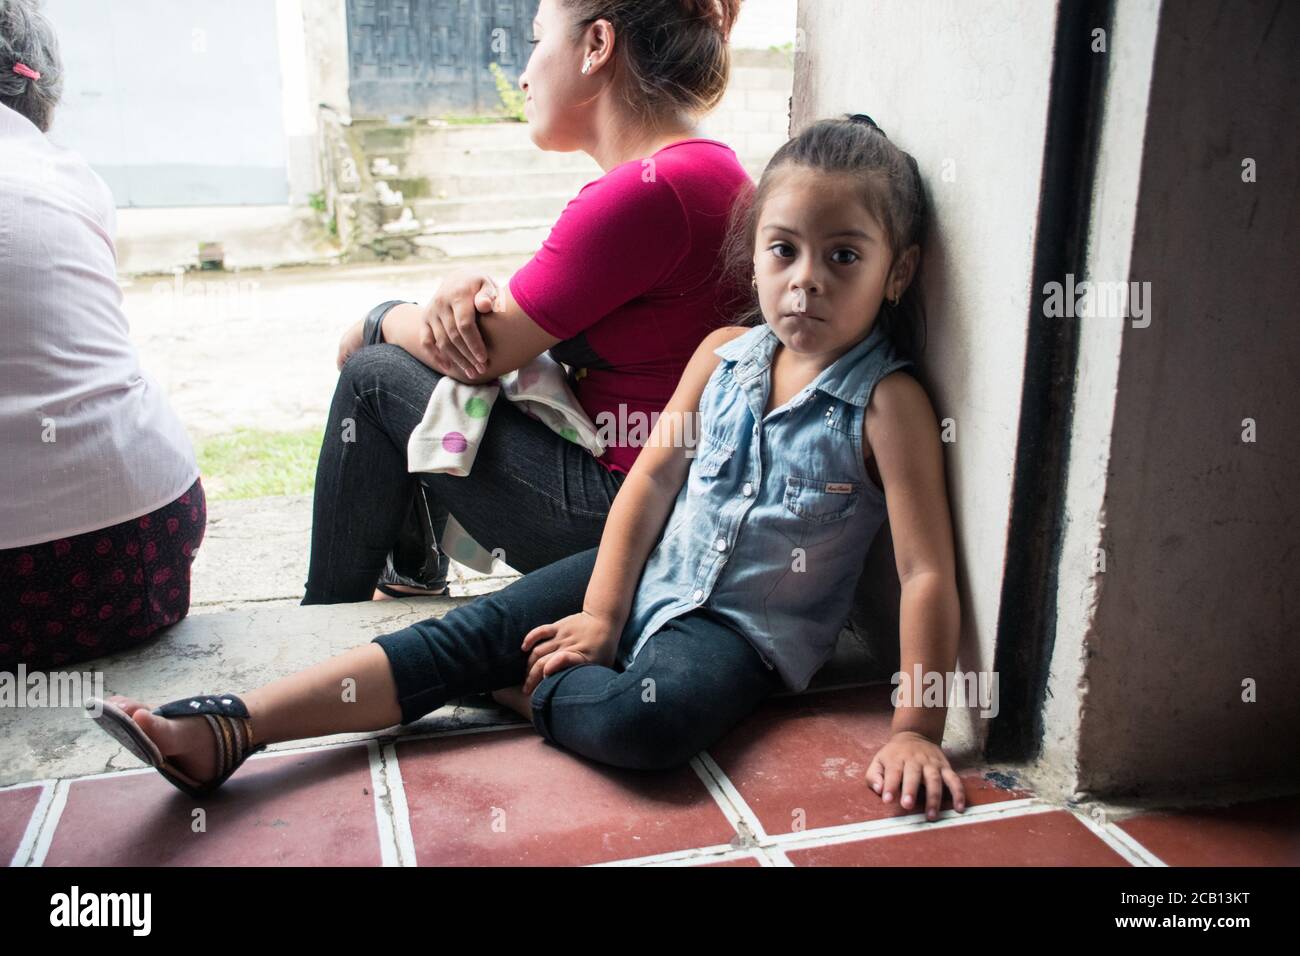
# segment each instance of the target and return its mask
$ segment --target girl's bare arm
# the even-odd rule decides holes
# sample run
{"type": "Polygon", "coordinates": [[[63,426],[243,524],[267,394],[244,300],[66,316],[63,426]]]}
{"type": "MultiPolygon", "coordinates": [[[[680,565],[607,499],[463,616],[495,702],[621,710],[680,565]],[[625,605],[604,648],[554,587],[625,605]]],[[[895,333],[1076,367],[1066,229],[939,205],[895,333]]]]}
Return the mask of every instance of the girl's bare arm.
{"type": "MultiPolygon", "coordinates": [[[[922,675],[935,671],[945,676],[955,668],[960,626],[960,608],[956,584],[952,525],[946,488],[942,450],[937,419],[926,392],[912,376],[898,371],[883,378],[873,393],[864,428],[865,446],[874,454],[883,485],[901,585],[900,620],[900,670],[910,681],[919,663],[922,675]]],[[[912,731],[940,744],[946,719],[946,706],[923,707],[918,694],[909,707],[903,699],[895,710],[892,727],[894,733],[912,731]]]]}
{"type": "Polygon", "coordinates": [[[721,359],[712,351],[748,330],[737,326],[715,330],[703,340],[690,360],[674,392],[616,496],[604,528],[593,572],[585,597],[583,611],[608,621],[615,636],[619,635],[626,622],[641,574],[688,472],[690,461],[678,435],[696,436],[700,398],[706,384],[721,359]]]}

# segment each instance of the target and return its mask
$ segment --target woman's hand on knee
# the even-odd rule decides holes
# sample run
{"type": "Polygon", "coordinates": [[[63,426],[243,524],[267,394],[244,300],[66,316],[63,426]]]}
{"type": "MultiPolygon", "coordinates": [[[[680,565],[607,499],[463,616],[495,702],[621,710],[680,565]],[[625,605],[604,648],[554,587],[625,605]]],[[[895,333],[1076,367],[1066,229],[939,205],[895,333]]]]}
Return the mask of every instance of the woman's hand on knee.
{"type": "Polygon", "coordinates": [[[523,686],[524,692],[531,693],[543,678],[566,668],[588,663],[609,666],[613,665],[619,634],[612,621],[583,611],[563,618],[555,622],[538,626],[525,635],[521,648],[529,657],[527,663],[527,677],[523,686]]]}
{"type": "Polygon", "coordinates": [[[488,355],[478,324],[479,313],[494,312],[499,293],[493,279],[482,274],[462,272],[450,275],[444,279],[425,309],[424,320],[431,330],[435,349],[449,358],[470,377],[485,372],[488,355]]]}

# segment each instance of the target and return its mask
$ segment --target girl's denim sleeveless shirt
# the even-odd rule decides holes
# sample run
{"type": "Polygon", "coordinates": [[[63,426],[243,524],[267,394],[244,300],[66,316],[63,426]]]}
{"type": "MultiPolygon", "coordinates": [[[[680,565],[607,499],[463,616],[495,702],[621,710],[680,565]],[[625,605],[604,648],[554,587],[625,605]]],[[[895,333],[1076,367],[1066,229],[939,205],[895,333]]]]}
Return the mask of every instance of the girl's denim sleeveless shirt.
{"type": "Polygon", "coordinates": [[[913,364],[897,354],[880,324],[788,402],[764,417],[770,389],[772,356],[780,340],[765,322],[714,350],[721,358],[700,399],[699,442],[687,477],[639,582],[618,652],[627,667],[648,639],[672,619],[703,605],[743,634],[791,690],[802,690],[831,655],[847,617],[869,545],[886,517],[885,498],[866,473],[862,447],[863,419],[875,385],[887,374],[913,364]]]}

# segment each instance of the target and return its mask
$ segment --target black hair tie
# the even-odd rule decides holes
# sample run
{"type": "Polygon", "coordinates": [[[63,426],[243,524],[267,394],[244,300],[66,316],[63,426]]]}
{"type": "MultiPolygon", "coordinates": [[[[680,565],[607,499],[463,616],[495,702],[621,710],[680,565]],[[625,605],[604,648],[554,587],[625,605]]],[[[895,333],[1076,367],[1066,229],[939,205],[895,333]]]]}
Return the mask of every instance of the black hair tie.
{"type": "Polygon", "coordinates": [[[865,114],[857,113],[859,114],[853,114],[848,117],[851,122],[867,125],[877,130],[883,135],[887,135],[871,117],[865,114]]]}

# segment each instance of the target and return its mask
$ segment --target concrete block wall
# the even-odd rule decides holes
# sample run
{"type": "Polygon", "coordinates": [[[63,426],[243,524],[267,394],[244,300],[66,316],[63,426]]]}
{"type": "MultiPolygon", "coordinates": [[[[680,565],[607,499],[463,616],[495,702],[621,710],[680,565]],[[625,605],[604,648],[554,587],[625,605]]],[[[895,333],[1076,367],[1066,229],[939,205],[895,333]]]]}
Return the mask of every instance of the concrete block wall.
{"type": "Polygon", "coordinates": [[[718,107],[700,122],[701,135],[725,142],[733,148],[753,177],[757,179],[767,161],[789,137],[789,111],[793,85],[793,53],[776,50],[733,48],[732,76],[728,89],[718,107]]]}

